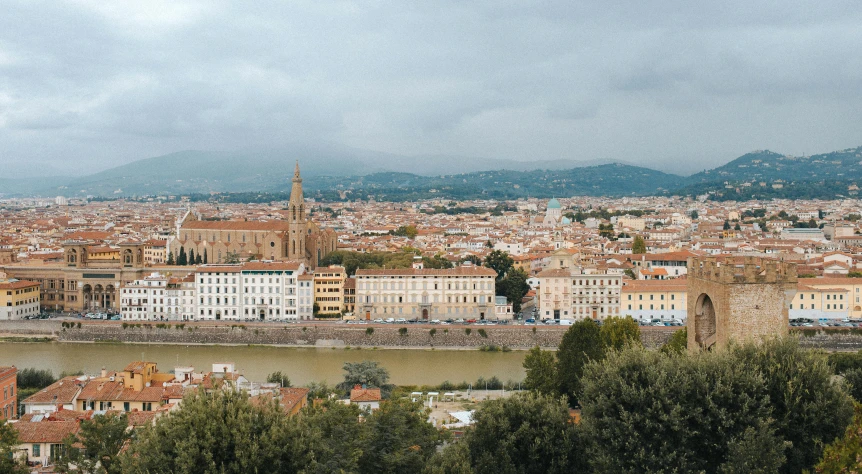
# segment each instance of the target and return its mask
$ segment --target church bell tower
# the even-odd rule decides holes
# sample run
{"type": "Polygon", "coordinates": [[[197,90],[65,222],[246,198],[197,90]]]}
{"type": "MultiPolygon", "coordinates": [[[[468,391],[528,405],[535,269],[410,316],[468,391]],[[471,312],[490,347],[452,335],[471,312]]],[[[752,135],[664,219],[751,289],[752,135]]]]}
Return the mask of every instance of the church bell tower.
{"type": "Polygon", "coordinates": [[[290,234],[287,240],[287,248],[285,254],[290,260],[301,260],[305,259],[306,253],[305,243],[308,225],[307,224],[302,186],[302,180],[300,173],[299,165],[297,161],[292,182],[292,188],[288,207],[289,217],[288,215],[290,234]]]}

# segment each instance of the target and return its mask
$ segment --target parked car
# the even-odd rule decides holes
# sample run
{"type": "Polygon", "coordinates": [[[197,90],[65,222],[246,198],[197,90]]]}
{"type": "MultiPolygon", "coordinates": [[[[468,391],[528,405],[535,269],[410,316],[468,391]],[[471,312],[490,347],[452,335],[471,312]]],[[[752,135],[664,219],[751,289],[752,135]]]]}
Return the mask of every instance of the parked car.
{"type": "Polygon", "coordinates": [[[536,324],[536,320],[533,318],[527,318],[524,323],[528,325],[532,325],[536,324]]]}

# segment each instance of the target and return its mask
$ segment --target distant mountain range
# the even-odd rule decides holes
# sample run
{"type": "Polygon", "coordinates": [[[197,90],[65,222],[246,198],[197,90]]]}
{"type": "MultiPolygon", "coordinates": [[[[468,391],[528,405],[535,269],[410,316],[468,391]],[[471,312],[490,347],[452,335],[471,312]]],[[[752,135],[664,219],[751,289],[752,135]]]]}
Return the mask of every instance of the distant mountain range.
{"type": "Polygon", "coordinates": [[[746,154],[722,166],[685,177],[625,163],[598,162],[586,164],[560,160],[537,162],[522,162],[441,156],[409,157],[324,144],[319,146],[295,145],[289,149],[251,152],[219,152],[185,151],[142,160],[79,178],[0,179],[0,195],[85,196],[113,197],[167,195],[193,195],[201,200],[215,193],[238,193],[231,199],[250,200],[276,198],[289,191],[293,165],[298,158],[308,193],[324,199],[351,199],[406,200],[438,197],[459,199],[482,198],[502,199],[582,195],[605,196],[658,195],[678,194],[691,195],[711,194],[715,199],[746,199],[754,197],[825,197],[855,193],[855,183],[862,183],[862,147],[806,157],[791,157],[768,151],[758,151],[746,154]]]}

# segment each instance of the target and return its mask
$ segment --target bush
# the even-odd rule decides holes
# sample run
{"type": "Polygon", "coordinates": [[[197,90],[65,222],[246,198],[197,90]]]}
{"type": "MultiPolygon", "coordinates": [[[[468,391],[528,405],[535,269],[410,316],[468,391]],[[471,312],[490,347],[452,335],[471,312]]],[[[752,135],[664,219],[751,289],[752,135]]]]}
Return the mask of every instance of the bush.
{"type": "Polygon", "coordinates": [[[471,328],[466,328],[465,330],[465,334],[469,336],[471,334],[472,330],[471,328]]]}
{"type": "Polygon", "coordinates": [[[429,335],[432,337],[436,335],[437,331],[437,329],[435,328],[433,328],[429,330],[429,335]]]}
{"type": "Polygon", "coordinates": [[[408,332],[407,328],[405,327],[401,327],[398,331],[401,336],[406,336],[408,332]]]}
{"type": "Polygon", "coordinates": [[[372,327],[367,327],[365,331],[368,336],[372,335],[374,332],[374,328],[372,327]]]}
{"type": "Polygon", "coordinates": [[[81,322],[78,322],[77,324],[77,328],[81,328],[81,322]]]}
{"type": "Polygon", "coordinates": [[[479,328],[477,332],[481,337],[486,338],[488,337],[486,331],[485,332],[484,328],[479,328]]]}

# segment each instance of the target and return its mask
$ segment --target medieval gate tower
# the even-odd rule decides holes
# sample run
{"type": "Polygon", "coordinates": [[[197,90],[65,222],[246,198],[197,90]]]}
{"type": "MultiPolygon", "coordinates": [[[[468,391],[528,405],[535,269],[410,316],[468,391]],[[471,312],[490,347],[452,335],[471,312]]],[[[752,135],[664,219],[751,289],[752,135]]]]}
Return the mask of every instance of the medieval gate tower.
{"type": "Polygon", "coordinates": [[[687,327],[688,331],[688,349],[692,351],[726,347],[731,340],[742,341],[749,339],[756,340],[788,333],[788,308],[797,290],[797,265],[778,260],[746,257],[741,261],[730,258],[720,262],[714,257],[694,257],[688,259],[688,285],[687,289],[688,307],[687,327]]]}

